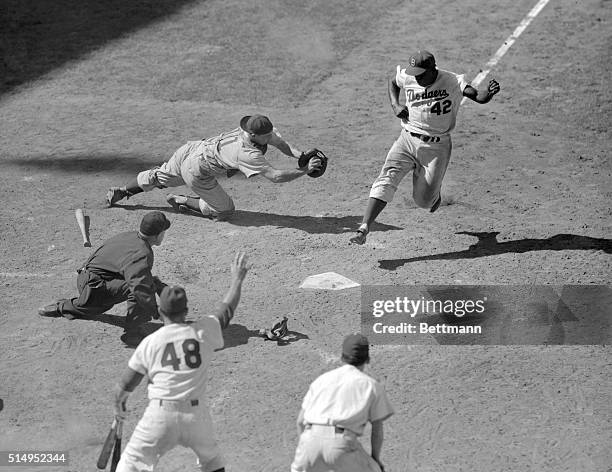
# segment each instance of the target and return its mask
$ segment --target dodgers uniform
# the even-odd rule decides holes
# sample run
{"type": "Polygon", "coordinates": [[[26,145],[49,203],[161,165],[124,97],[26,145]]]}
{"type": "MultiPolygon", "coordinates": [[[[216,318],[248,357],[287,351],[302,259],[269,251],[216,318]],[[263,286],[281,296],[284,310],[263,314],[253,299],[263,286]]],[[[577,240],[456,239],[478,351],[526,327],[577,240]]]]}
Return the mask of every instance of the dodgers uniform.
{"type": "MultiPolygon", "coordinates": [[[[144,339],[136,349],[128,363],[129,368],[149,378],[148,392],[149,404],[123,452],[116,472],[152,471],[162,455],[177,445],[190,448],[197,454],[200,471],[207,472],[218,470],[224,466],[221,454],[216,442],[213,426],[205,397],[208,367],[214,351],[223,347],[224,343],[220,322],[216,316],[207,316],[192,324],[174,323],[166,325],[144,339]]],[[[223,311],[231,308],[222,303],[218,309],[223,311]]]]}
{"type": "MultiPolygon", "coordinates": [[[[170,159],[161,166],[138,173],[137,180],[138,186],[147,192],[155,188],[177,187],[185,184],[200,197],[199,203],[200,211],[205,215],[217,215],[232,212],[235,208],[233,200],[218,183],[217,177],[221,175],[231,176],[240,170],[247,178],[260,173],[270,165],[264,156],[267,150],[267,145],[260,145],[245,138],[244,132],[240,127],[230,131],[204,140],[188,142],[177,150],[170,159]]],[[[275,128],[270,143],[272,144],[281,138],[275,128]]]]}
{"type": "Polygon", "coordinates": [[[382,385],[353,365],[347,364],[323,374],[312,383],[302,402],[302,406],[305,429],[300,437],[291,468],[291,472],[321,472],[325,471],[344,472],[380,472],[380,468],[376,462],[364,449],[358,439],[363,433],[367,422],[381,421],[391,416],[394,412],[382,385]]]}
{"type": "Polygon", "coordinates": [[[398,65],[395,79],[398,86],[404,91],[409,118],[402,120],[402,132],[389,151],[382,169],[372,186],[369,196],[388,203],[392,200],[401,181],[408,172],[413,171],[413,199],[419,207],[430,208],[438,198],[441,186],[450,158],[452,146],[450,132],[454,129],[457,115],[463,96],[464,89],[468,85],[463,76],[440,69],[434,83],[426,87],[420,86],[414,76],[409,75],[398,65]]]}

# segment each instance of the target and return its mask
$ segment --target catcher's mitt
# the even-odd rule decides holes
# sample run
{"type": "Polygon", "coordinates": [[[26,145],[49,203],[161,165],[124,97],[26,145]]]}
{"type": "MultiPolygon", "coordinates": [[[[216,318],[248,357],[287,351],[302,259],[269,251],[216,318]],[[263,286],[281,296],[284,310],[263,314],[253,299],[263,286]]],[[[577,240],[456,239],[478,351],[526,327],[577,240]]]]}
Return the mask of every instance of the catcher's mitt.
{"type": "Polygon", "coordinates": [[[327,165],[328,159],[326,155],[320,150],[316,148],[314,148],[303,153],[298,160],[298,167],[302,168],[307,166],[311,159],[316,158],[320,159],[321,163],[319,168],[308,173],[309,177],[317,178],[321,176],[325,173],[327,165]]]}
{"type": "Polygon", "coordinates": [[[288,318],[285,315],[282,320],[274,324],[274,326],[270,329],[260,330],[260,334],[268,340],[278,341],[288,335],[289,331],[287,325],[288,318]]]}

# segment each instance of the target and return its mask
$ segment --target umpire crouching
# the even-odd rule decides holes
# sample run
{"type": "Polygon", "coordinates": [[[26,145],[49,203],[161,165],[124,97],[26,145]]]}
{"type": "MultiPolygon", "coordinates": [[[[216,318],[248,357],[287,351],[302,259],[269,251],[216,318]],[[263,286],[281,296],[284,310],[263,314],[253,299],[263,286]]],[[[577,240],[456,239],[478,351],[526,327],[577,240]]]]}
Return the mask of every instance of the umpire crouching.
{"type": "Polygon", "coordinates": [[[139,231],[124,232],[108,239],[95,251],[78,271],[77,284],[79,296],[71,299],[60,299],[55,303],[39,309],[39,315],[50,317],[64,317],[68,319],[81,318],[94,318],[104,313],[115,305],[127,300],[127,312],[124,333],[120,339],[129,346],[137,346],[145,335],[141,326],[152,318],[159,318],[155,294],[160,292],[164,285],[158,278],[152,275],[154,256],[151,246],[158,246],[162,243],[166,231],[170,226],[170,222],[161,211],[153,211],[145,215],[141,221],[139,231]]]}

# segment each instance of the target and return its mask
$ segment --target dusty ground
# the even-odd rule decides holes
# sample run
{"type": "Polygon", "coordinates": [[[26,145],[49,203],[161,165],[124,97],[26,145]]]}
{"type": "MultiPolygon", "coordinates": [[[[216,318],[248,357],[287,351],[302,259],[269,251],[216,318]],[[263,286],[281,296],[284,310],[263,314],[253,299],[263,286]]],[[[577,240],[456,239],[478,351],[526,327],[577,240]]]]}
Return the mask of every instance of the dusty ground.
{"type": "MultiPolygon", "coordinates": [[[[133,228],[150,209],[166,210],[173,223],[164,245],[156,250],[155,269],[162,279],[186,286],[194,312],[202,313],[221,296],[229,281],[228,264],[236,249],[248,250],[254,263],[234,325],[227,331],[227,346],[213,360],[209,392],[211,409],[230,471],[287,471],[297,442],[294,419],[310,381],[335,364],[341,338],[359,329],[360,291],[308,291],[298,288],[305,276],[334,270],[362,284],[608,284],[611,272],[609,143],[612,116],[609,1],[556,1],[548,4],[493,71],[503,90],[489,105],[465,104],[453,136],[453,155],[443,190],[444,204],[435,215],[414,208],[409,178],[364,247],[349,247],[348,237],[361,218],[370,185],[399,130],[386,99],[386,77],[417,45],[433,50],[441,67],[474,77],[532,7],[534,2],[357,2],[239,1],[176,2],[162,1],[115,2],[106,10],[91,2],[3,2],[2,44],[4,81],[0,98],[0,166],[2,173],[0,288],[1,380],[0,449],[68,449],[72,464],[56,470],[91,471],[111,418],[111,389],[132,352],[119,342],[124,306],[117,306],[100,321],[39,319],[38,306],[75,293],[75,269],[91,252],[82,246],[73,211],[81,206],[90,217],[93,246],[117,232],[133,228]],[[255,112],[268,114],[285,138],[302,148],[318,146],[333,158],[326,177],[279,185],[236,177],[222,182],[240,208],[234,220],[221,223],[170,212],[163,191],[140,195],[111,210],[101,205],[106,189],[169,157],[183,142],[235,127],[241,116],[255,112]],[[258,338],[255,332],[287,314],[298,339],[284,347],[258,338]],[[470,248],[479,238],[464,233],[500,233],[485,250],[470,248]]],[[[397,412],[386,424],[383,457],[389,471],[609,471],[611,434],[609,346],[427,346],[373,347],[371,374],[384,381],[397,412]]],[[[161,460],[159,471],[180,471],[194,462],[191,452],[177,448],[161,460]]],[[[146,404],[144,387],[130,398],[131,414],[125,428],[130,433],[146,404]]],[[[281,168],[292,163],[274,151],[270,159],[281,168]]]]}

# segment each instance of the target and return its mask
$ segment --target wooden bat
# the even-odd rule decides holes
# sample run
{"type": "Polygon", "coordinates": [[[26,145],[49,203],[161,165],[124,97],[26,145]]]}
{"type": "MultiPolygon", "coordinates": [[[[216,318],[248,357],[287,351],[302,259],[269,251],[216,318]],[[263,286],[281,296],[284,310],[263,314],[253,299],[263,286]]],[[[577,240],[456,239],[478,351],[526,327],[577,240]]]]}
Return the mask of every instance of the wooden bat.
{"type": "Polygon", "coordinates": [[[115,417],[108,433],[97,461],[97,468],[103,471],[106,467],[117,438],[116,434],[119,423],[115,417]]]}
{"type": "Polygon", "coordinates": [[[83,247],[91,247],[91,243],[89,237],[89,217],[84,215],[83,211],[80,207],[75,210],[75,216],[81,232],[83,240],[83,247]]]}
{"type": "Polygon", "coordinates": [[[116,468],[121,456],[122,441],[122,437],[123,421],[119,421],[117,425],[115,436],[116,440],[115,441],[111,463],[110,472],[115,472],[116,468]]]}

